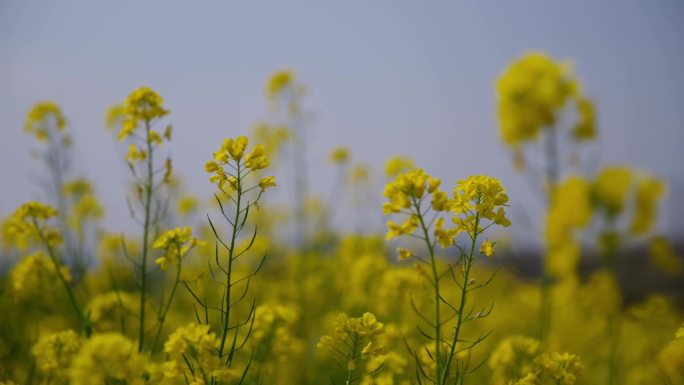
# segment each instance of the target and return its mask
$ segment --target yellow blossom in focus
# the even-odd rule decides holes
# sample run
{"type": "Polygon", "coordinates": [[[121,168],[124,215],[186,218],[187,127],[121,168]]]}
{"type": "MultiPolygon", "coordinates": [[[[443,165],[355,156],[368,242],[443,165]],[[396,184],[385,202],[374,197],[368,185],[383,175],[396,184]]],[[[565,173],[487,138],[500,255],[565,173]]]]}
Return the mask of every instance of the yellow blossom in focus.
{"type": "Polygon", "coordinates": [[[237,178],[245,174],[246,170],[255,171],[268,167],[270,163],[264,147],[258,143],[245,157],[245,152],[249,142],[247,137],[240,136],[234,139],[230,138],[225,139],[220,149],[213,154],[214,160],[208,161],[205,165],[205,171],[212,174],[210,181],[217,184],[221,190],[227,182],[230,189],[237,190],[242,181],[237,178]],[[229,166],[227,170],[224,166],[229,166]]]}
{"type": "Polygon", "coordinates": [[[460,233],[461,229],[457,227],[458,228],[445,229],[445,219],[440,216],[435,222],[434,234],[437,241],[443,249],[451,246],[455,244],[455,240],[456,236],[460,233]]]}
{"type": "Polygon", "coordinates": [[[268,167],[269,163],[269,160],[262,145],[259,144],[254,147],[253,151],[246,156],[245,161],[245,166],[250,169],[255,170],[259,170],[268,167]]]}
{"type": "Polygon", "coordinates": [[[461,229],[471,234],[481,231],[481,228],[474,228],[476,220],[479,221],[486,219],[494,223],[505,227],[510,226],[511,222],[506,216],[505,207],[508,201],[508,197],[505,189],[500,180],[492,177],[480,175],[475,175],[463,180],[459,180],[453,191],[453,203],[450,208],[454,214],[453,221],[461,229]]]}

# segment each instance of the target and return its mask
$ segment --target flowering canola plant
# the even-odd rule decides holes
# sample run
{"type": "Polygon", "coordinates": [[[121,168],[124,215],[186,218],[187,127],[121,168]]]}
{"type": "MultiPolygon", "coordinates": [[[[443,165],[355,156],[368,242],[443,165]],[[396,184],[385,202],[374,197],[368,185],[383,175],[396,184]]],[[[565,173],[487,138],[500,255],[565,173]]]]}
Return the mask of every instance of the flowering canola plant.
{"type": "Polygon", "coordinates": [[[120,162],[130,170],[127,193],[114,209],[127,208],[133,225],[125,230],[107,228],[102,220],[108,211],[98,199],[97,187],[67,162],[77,147],[70,135],[67,116],[55,102],[40,102],[28,112],[24,129],[33,138],[45,173],[39,200],[22,203],[2,221],[0,268],[0,384],[155,384],[164,385],[302,384],[389,385],[430,384],[552,385],[613,384],[643,385],[683,383],[684,331],[681,297],[675,292],[649,290],[646,278],[680,285],[684,268],[680,251],[659,229],[660,202],[667,193],[666,181],[643,170],[623,165],[607,165],[590,174],[577,167],[582,158],[569,149],[586,148],[597,135],[596,109],[569,65],[532,51],[515,60],[496,81],[497,107],[501,136],[518,168],[541,177],[539,199],[544,210],[538,231],[513,215],[520,204],[498,178],[478,174],[445,182],[420,168],[410,156],[390,156],[383,167],[359,162],[349,146],[333,147],[327,162],[307,163],[307,131],[311,123],[304,107],[305,88],[293,70],[278,71],[268,80],[264,95],[273,116],[255,127],[250,135],[221,136],[202,169],[214,195],[206,200],[189,189],[173,168],[171,110],[159,91],[139,86],[109,111],[104,119],[120,147],[120,162]],[[544,247],[540,270],[528,268],[535,255],[516,255],[506,235],[511,226],[537,236],[544,247]],[[338,176],[327,201],[307,189],[307,166],[328,167],[338,176]],[[273,199],[271,191],[291,187],[293,201],[287,206],[273,199]],[[355,231],[344,232],[333,227],[337,215],[351,216],[355,231]],[[643,250],[636,280],[629,268],[634,250],[643,250]],[[525,162],[539,143],[544,163],[525,162]],[[291,168],[281,169],[285,160],[292,160],[291,168]]]}

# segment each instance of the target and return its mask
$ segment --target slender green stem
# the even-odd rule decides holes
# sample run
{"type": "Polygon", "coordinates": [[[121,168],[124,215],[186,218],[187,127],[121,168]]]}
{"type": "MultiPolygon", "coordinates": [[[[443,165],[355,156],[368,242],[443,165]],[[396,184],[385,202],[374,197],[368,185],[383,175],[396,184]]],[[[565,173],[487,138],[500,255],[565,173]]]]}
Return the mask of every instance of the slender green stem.
{"type": "Polygon", "coordinates": [[[441,384],[442,366],[442,359],[440,350],[441,340],[441,325],[440,302],[441,300],[439,282],[439,275],[437,269],[437,264],[433,244],[430,240],[428,228],[423,219],[420,202],[413,198],[413,202],[416,209],[416,214],[418,218],[429,253],[434,284],[434,294],[435,336],[435,355],[437,378],[435,379],[437,384],[441,384]]]}
{"type": "Polygon", "coordinates": [[[348,365],[347,372],[348,370],[347,376],[346,385],[351,385],[353,380],[353,376],[355,364],[356,354],[358,342],[358,335],[355,333],[353,334],[352,353],[350,358],[352,363],[353,362],[354,362],[353,366],[348,365]]]}
{"type": "Polygon", "coordinates": [[[45,245],[49,255],[49,257],[52,262],[59,279],[65,289],[73,309],[76,314],[78,319],[82,326],[87,337],[90,337],[90,328],[86,321],[86,320],[73,292],[65,276],[61,270],[58,259],[52,247],[39,226],[37,220],[33,217],[33,224],[38,234],[40,239],[45,245]]]}
{"type": "Polygon", "coordinates": [[[182,263],[181,262],[182,257],[181,253],[182,245],[177,245],[178,258],[175,278],[169,298],[167,302],[159,316],[159,324],[152,347],[152,353],[154,353],[160,337],[167,315],[172,303],[175,294],[178,286],[180,282],[181,272],[182,263]]]}
{"type": "MultiPolygon", "coordinates": [[[[547,163],[546,176],[546,183],[545,187],[547,195],[547,204],[550,208],[553,193],[558,183],[560,171],[560,163],[558,150],[557,135],[557,129],[552,126],[547,129],[545,140],[545,154],[547,163]]],[[[539,336],[541,341],[545,342],[550,328],[551,320],[551,278],[548,274],[547,259],[542,257],[541,287],[540,308],[539,312],[540,325],[539,336]]]]}
{"type": "Polygon", "coordinates": [[[446,358],[446,362],[441,380],[438,385],[446,384],[449,373],[449,369],[455,353],[456,344],[457,344],[463,322],[463,314],[467,300],[468,286],[470,278],[470,273],[473,262],[477,238],[479,234],[478,230],[479,226],[480,218],[479,213],[476,213],[474,231],[471,237],[471,243],[469,253],[467,257],[464,261],[463,281],[461,285],[460,301],[456,324],[449,353],[446,358]]]}
{"type": "Polygon", "coordinates": [[[229,330],[229,323],[231,307],[232,268],[235,246],[237,237],[240,230],[240,219],[242,199],[242,184],[241,165],[239,159],[236,163],[236,192],[237,196],[235,201],[236,205],[235,215],[233,220],[230,247],[228,251],[228,262],[226,278],[226,286],[225,311],[222,335],[219,351],[219,356],[222,357],[224,352],[225,344],[229,330]]]}
{"type": "Polygon", "coordinates": [[[147,152],[148,152],[147,173],[147,183],[145,187],[145,212],[143,232],[143,240],[141,262],[140,267],[141,283],[140,302],[139,325],[138,351],[142,352],[144,344],[145,326],[145,300],[146,294],[148,243],[151,221],[151,200],[153,193],[153,146],[150,137],[150,121],[146,119],[145,123],[147,152]]]}

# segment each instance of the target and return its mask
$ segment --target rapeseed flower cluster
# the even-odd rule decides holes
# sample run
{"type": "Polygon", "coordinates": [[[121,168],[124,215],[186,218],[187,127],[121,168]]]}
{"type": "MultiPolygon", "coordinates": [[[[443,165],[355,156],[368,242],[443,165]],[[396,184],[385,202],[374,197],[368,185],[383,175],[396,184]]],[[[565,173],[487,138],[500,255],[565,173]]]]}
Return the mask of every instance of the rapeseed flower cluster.
{"type": "Polygon", "coordinates": [[[62,133],[66,130],[67,125],[67,121],[60,108],[55,102],[49,101],[36,103],[28,113],[25,122],[24,130],[29,133],[35,136],[39,141],[44,142],[48,141],[52,130],[62,133]]]}
{"type": "Polygon", "coordinates": [[[573,137],[578,140],[592,139],[596,136],[595,121],[595,112],[592,102],[582,94],[578,81],[572,74],[570,65],[556,62],[544,53],[538,52],[530,52],[513,62],[499,78],[496,87],[498,95],[498,113],[503,141],[508,145],[515,148],[526,142],[537,140],[542,132],[555,126],[560,119],[560,114],[570,101],[576,102],[578,118],[572,132],[573,137]]]}
{"type": "Polygon", "coordinates": [[[48,221],[57,216],[57,211],[49,205],[39,202],[31,201],[20,206],[3,224],[3,238],[6,245],[10,245],[18,247],[22,249],[27,249],[31,244],[44,242],[51,246],[56,246],[62,243],[63,239],[58,228],[51,225],[48,221]]]}
{"type": "Polygon", "coordinates": [[[155,261],[162,269],[167,269],[169,265],[174,265],[192,248],[197,245],[202,245],[204,242],[192,237],[192,228],[185,226],[187,227],[177,228],[164,233],[152,244],[152,248],[165,250],[166,254],[162,257],[157,258],[155,261]]]}
{"type": "MultiPolygon", "coordinates": [[[[163,107],[164,99],[156,92],[148,87],[140,87],[129,94],[122,104],[111,108],[108,114],[107,121],[111,128],[118,123],[122,124],[117,136],[118,140],[123,140],[134,134],[141,124],[149,124],[152,120],[159,119],[169,114],[169,110],[163,107]]],[[[157,144],[161,144],[163,136],[155,131],[150,131],[151,140],[157,144]]],[[[163,134],[169,140],[172,131],[168,128],[163,134]]]]}
{"type": "MultiPolygon", "coordinates": [[[[240,136],[234,139],[230,138],[225,139],[220,149],[213,154],[214,160],[208,161],[205,166],[206,171],[213,174],[210,179],[211,183],[216,183],[221,191],[228,182],[228,189],[237,191],[240,184],[239,180],[242,176],[268,167],[269,161],[263,146],[258,143],[248,154],[246,151],[248,144],[248,138],[245,136],[240,136]],[[235,168],[235,174],[232,169],[226,170],[228,166],[235,168]]],[[[275,186],[275,177],[271,176],[267,176],[259,179],[258,186],[263,190],[275,186]]]]}
{"type": "MultiPolygon", "coordinates": [[[[339,314],[333,335],[324,335],[317,344],[317,348],[326,350],[340,365],[344,364],[347,372],[345,384],[351,384],[357,382],[367,374],[359,362],[382,355],[384,347],[378,344],[377,337],[385,332],[384,324],[378,321],[373,313],[365,312],[362,317],[350,318],[345,313],[339,314]]],[[[374,373],[382,369],[382,362],[375,368],[371,369],[370,373],[374,373]]]]}

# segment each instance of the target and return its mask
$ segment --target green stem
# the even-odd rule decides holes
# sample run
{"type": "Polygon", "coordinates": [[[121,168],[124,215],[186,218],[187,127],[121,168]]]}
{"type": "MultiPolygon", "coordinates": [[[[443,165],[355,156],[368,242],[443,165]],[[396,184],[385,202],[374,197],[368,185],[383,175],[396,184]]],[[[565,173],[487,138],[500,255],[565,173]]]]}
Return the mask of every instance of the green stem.
{"type": "MultiPolygon", "coordinates": [[[[559,181],[560,167],[557,138],[557,129],[552,126],[547,129],[547,133],[545,139],[545,152],[547,164],[546,177],[547,204],[550,208],[553,193],[559,181]]],[[[545,342],[550,328],[551,320],[551,278],[548,274],[548,271],[546,258],[542,258],[541,287],[540,308],[539,312],[540,326],[539,334],[541,342],[545,342]]]]}
{"type": "Polygon", "coordinates": [[[468,256],[464,263],[463,281],[461,285],[460,302],[457,317],[457,321],[452,340],[452,342],[445,366],[443,370],[443,375],[440,382],[437,384],[441,385],[446,384],[449,373],[449,369],[455,353],[456,345],[458,341],[463,321],[463,312],[467,301],[468,285],[470,278],[470,273],[473,261],[477,238],[479,234],[478,230],[480,221],[479,212],[476,213],[474,231],[473,235],[471,237],[471,244],[468,256]]]}
{"type": "Polygon", "coordinates": [[[163,309],[162,313],[160,313],[159,320],[160,323],[155,336],[154,342],[152,346],[152,353],[154,353],[160,337],[166,317],[170,308],[175,294],[180,281],[181,271],[181,261],[182,257],[181,252],[181,245],[178,245],[178,254],[177,269],[175,278],[170,295],[168,301],[163,309]]]}
{"type": "MultiPolygon", "coordinates": [[[[354,368],[356,363],[355,363],[357,347],[358,343],[358,335],[354,334],[353,338],[352,351],[351,358],[351,362],[355,362],[354,363],[354,368]]],[[[346,385],[350,385],[352,384],[354,369],[349,367],[349,362],[348,365],[348,372],[347,376],[346,385]]]]}
{"type": "Polygon", "coordinates": [[[421,207],[420,202],[413,198],[413,202],[416,209],[418,219],[427,245],[430,258],[432,272],[434,284],[434,295],[435,333],[435,354],[437,379],[435,379],[437,384],[441,383],[442,366],[440,349],[441,339],[441,327],[440,300],[439,275],[437,269],[437,265],[434,250],[434,246],[430,240],[428,229],[421,213],[421,207]]]}
{"type": "Polygon", "coordinates": [[[223,357],[225,344],[229,330],[229,321],[231,306],[231,291],[232,281],[231,283],[233,257],[236,240],[239,232],[239,223],[241,207],[242,189],[242,184],[241,165],[239,159],[236,162],[236,190],[237,194],[236,201],[236,209],[232,229],[230,248],[228,251],[228,267],[226,277],[226,287],[225,310],[225,314],[221,342],[219,350],[219,357],[223,357]]]}
{"type": "Polygon", "coordinates": [[[90,328],[78,304],[74,294],[66,278],[62,272],[56,255],[52,247],[41,230],[35,218],[33,218],[33,224],[35,227],[40,239],[44,243],[59,279],[63,285],[66,291],[72,307],[77,316],[78,319],[82,326],[87,337],[90,337],[90,328]]]}
{"type": "Polygon", "coordinates": [[[141,280],[139,327],[138,351],[142,352],[144,344],[145,324],[144,326],[145,314],[145,300],[147,287],[146,286],[148,246],[149,230],[151,220],[151,200],[153,193],[153,149],[152,142],[150,138],[150,121],[146,119],[145,124],[148,157],[147,168],[147,183],[145,187],[145,213],[143,233],[143,240],[141,262],[140,268],[141,280]]]}

